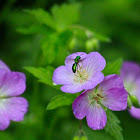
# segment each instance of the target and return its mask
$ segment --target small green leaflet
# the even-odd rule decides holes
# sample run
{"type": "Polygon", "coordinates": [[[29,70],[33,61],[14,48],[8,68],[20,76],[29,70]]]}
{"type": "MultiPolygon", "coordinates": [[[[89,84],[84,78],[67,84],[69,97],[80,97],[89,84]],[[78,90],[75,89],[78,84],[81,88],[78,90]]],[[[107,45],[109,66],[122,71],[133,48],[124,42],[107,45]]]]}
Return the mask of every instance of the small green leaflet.
{"type": "Polygon", "coordinates": [[[51,28],[56,30],[65,29],[67,28],[67,26],[72,24],[78,21],[79,17],[79,9],[80,5],[78,4],[64,4],[60,6],[55,5],[51,10],[51,14],[48,12],[42,9],[26,10],[24,11],[34,16],[39,23],[46,25],[51,28]]]}
{"type": "Polygon", "coordinates": [[[105,69],[104,68],[103,72],[105,76],[111,74],[118,74],[119,76],[120,72],[120,69],[122,65],[122,61],[123,61],[121,58],[114,61],[110,62],[107,63],[105,69]]]}
{"type": "Polygon", "coordinates": [[[52,9],[51,9],[54,20],[54,21],[56,24],[56,28],[59,30],[67,28],[68,26],[72,24],[77,22],[79,19],[79,13],[80,5],[75,3],[76,4],[64,4],[60,6],[55,5],[52,9]]]}
{"type": "Polygon", "coordinates": [[[96,36],[93,36],[100,41],[103,42],[111,42],[111,39],[106,36],[96,33],[92,33],[96,36]]]}
{"type": "Polygon", "coordinates": [[[39,23],[44,24],[52,28],[56,27],[55,26],[55,24],[52,16],[47,12],[42,9],[35,9],[33,10],[23,10],[26,12],[34,16],[39,23]]]}
{"type": "Polygon", "coordinates": [[[78,136],[76,136],[72,139],[75,140],[86,140],[88,139],[84,136],[80,137],[78,136]]]}
{"type": "Polygon", "coordinates": [[[110,134],[111,136],[115,138],[115,140],[123,140],[122,129],[120,125],[120,120],[118,118],[112,111],[108,110],[106,111],[107,117],[107,123],[104,129],[106,133],[110,134]]]}
{"type": "Polygon", "coordinates": [[[16,31],[18,32],[26,35],[27,34],[41,34],[45,35],[49,33],[50,31],[50,29],[45,26],[43,26],[39,24],[34,24],[32,25],[28,26],[30,27],[25,27],[17,28],[16,31]]]}
{"type": "Polygon", "coordinates": [[[57,62],[62,64],[63,62],[64,64],[64,60],[66,57],[66,45],[67,47],[71,39],[73,34],[72,33],[71,31],[67,30],[64,31],[60,33],[52,33],[48,35],[43,39],[41,41],[41,48],[43,53],[45,64],[51,64],[55,61],[56,64],[57,62]],[[62,53],[64,54],[60,56],[60,54],[58,57],[58,53],[59,54],[62,53]],[[58,60],[60,61],[57,61],[58,60]]]}
{"type": "Polygon", "coordinates": [[[62,93],[62,95],[58,95],[52,98],[48,105],[46,109],[48,110],[52,110],[58,108],[59,107],[72,105],[73,102],[76,97],[76,96],[77,95],[73,94],[62,93]]]}
{"type": "Polygon", "coordinates": [[[52,79],[54,68],[50,66],[49,66],[45,68],[39,67],[40,68],[32,67],[24,67],[25,71],[26,70],[30,73],[37,78],[38,78],[38,81],[48,85],[56,88],[59,89],[59,86],[54,86],[52,80],[52,79]]]}

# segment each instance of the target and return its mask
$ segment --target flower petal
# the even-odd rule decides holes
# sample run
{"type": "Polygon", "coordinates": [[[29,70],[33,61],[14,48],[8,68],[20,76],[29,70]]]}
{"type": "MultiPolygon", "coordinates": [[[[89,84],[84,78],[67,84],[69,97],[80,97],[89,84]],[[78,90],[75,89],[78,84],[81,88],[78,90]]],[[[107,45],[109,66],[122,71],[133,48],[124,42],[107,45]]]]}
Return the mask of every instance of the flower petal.
{"type": "MultiPolygon", "coordinates": [[[[0,69],[0,88],[1,88],[4,82],[4,81],[7,71],[0,69]]],[[[0,94],[1,94],[1,93],[0,92],[0,94]]]]}
{"type": "Polygon", "coordinates": [[[140,93],[139,95],[140,87],[140,66],[137,64],[133,62],[124,62],[121,69],[121,75],[120,73],[121,78],[124,82],[125,88],[129,93],[129,94],[137,96],[139,99],[139,103],[140,101],[140,93]]]}
{"type": "MultiPolygon", "coordinates": [[[[75,62],[74,63],[74,59],[78,56],[82,57],[81,58],[80,61],[81,61],[85,60],[85,59],[87,56],[88,55],[84,52],[78,52],[74,53],[68,56],[65,60],[65,64],[68,69],[71,70],[72,73],[72,67],[75,62]]],[[[80,64],[81,62],[78,63],[80,64]]]]}
{"type": "Polygon", "coordinates": [[[60,66],[56,69],[55,70],[53,74],[53,82],[56,84],[71,84],[74,76],[74,74],[67,69],[66,66],[60,66]]]}
{"type": "Polygon", "coordinates": [[[130,80],[130,77],[133,81],[134,80],[138,77],[140,77],[140,66],[137,64],[133,62],[124,62],[121,68],[121,71],[120,76],[123,80],[127,79],[126,80],[129,78],[130,80]]]}
{"type": "Polygon", "coordinates": [[[22,79],[26,81],[26,77],[24,73],[20,72],[15,72],[19,74],[22,79]]]}
{"type": "Polygon", "coordinates": [[[85,116],[87,111],[88,105],[88,100],[87,93],[86,95],[84,91],[82,94],[75,99],[72,105],[73,113],[77,119],[83,119],[85,116]]]}
{"type": "Polygon", "coordinates": [[[10,123],[9,116],[8,116],[6,111],[5,113],[5,111],[0,109],[0,130],[2,130],[2,131],[6,129],[6,127],[7,129],[10,123]]]}
{"type": "Polygon", "coordinates": [[[9,126],[10,122],[10,120],[20,122],[18,121],[22,121],[24,118],[24,114],[27,112],[28,102],[26,101],[27,100],[21,97],[11,97],[13,98],[0,99],[0,130],[4,130],[5,129],[9,126]]]}
{"type": "Polygon", "coordinates": [[[99,104],[95,103],[94,105],[90,104],[92,105],[88,108],[86,117],[88,126],[92,129],[95,130],[100,130],[104,128],[106,124],[107,120],[107,118],[106,114],[104,110],[99,104]]]}
{"type": "Polygon", "coordinates": [[[26,87],[25,81],[21,75],[17,72],[9,72],[5,74],[3,79],[0,79],[0,83],[2,83],[1,87],[0,88],[0,94],[1,98],[3,96],[16,96],[21,94],[25,91],[26,87]]]}
{"type": "Polygon", "coordinates": [[[124,88],[123,82],[118,75],[114,74],[113,74],[106,76],[103,81],[101,84],[100,82],[99,89],[102,89],[104,91],[108,90],[112,88],[124,88]]]}
{"type": "Polygon", "coordinates": [[[7,65],[1,60],[0,61],[0,69],[4,70],[8,72],[10,72],[11,71],[7,65]]]}
{"type": "Polygon", "coordinates": [[[108,108],[115,111],[120,111],[126,109],[127,105],[127,93],[125,89],[124,88],[123,83],[119,76],[114,74],[110,75],[105,77],[103,82],[99,85],[98,91],[99,93],[101,92],[104,98],[101,101],[102,104],[108,108]]]}
{"type": "Polygon", "coordinates": [[[61,90],[64,92],[69,93],[75,93],[79,92],[83,90],[82,86],[80,84],[74,83],[76,84],[69,84],[61,86],[61,90]]]}
{"type": "Polygon", "coordinates": [[[101,71],[105,68],[106,64],[106,62],[104,58],[100,53],[96,52],[93,52],[89,53],[87,57],[83,62],[83,66],[86,70],[88,73],[96,73],[97,71],[101,71]]]}
{"type": "Polygon", "coordinates": [[[119,111],[123,110],[127,108],[127,92],[123,89],[121,89],[113,88],[109,90],[105,92],[104,92],[103,96],[104,94],[104,98],[101,102],[103,105],[110,109],[114,111],[119,111]]]}
{"type": "Polygon", "coordinates": [[[135,118],[138,119],[140,119],[140,108],[136,108],[132,106],[131,109],[129,109],[130,114],[135,118]]]}
{"type": "Polygon", "coordinates": [[[86,80],[88,81],[83,85],[82,84],[82,88],[86,90],[91,89],[92,89],[96,86],[103,81],[104,77],[103,73],[99,72],[96,72],[93,76],[88,79],[90,80],[86,80]]]}
{"type": "Polygon", "coordinates": [[[28,103],[26,99],[21,97],[14,97],[12,98],[6,99],[5,105],[6,107],[7,112],[9,116],[9,119],[13,121],[18,121],[16,122],[21,121],[24,119],[24,115],[25,115],[28,109],[27,110],[28,106],[28,103]]]}

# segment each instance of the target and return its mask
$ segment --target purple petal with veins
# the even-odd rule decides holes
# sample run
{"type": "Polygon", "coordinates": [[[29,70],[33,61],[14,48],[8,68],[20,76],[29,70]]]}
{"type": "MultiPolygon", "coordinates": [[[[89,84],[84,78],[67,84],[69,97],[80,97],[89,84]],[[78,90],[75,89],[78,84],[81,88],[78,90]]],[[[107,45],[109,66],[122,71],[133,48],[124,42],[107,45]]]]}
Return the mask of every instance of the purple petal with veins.
{"type": "Polygon", "coordinates": [[[101,54],[97,52],[94,52],[87,54],[83,52],[78,52],[68,56],[65,61],[65,66],[61,66],[56,69],[53,74],[53,82],[56,84],[64,85],[61,88],[62,91],[68,93],[75,93],[85,90],[91,89],[98,85],[99,83],[103,81],[104,77],[103,73],[101,72],[104,68],[106,64],[106,62],[102,55],[101,54]],[[74,60],[77,57],[75,56],[79,56],[81,57],[78,64],[77,65],[76,73],[73,73],[72,69],[72,65],[75,63],[74,60]]]}
{"type": "Polygon", "coordinates": [[[21,97],[17,97],[20,95],[25,91],[26,87],[26,75],[25,77],[24,73],[18,72],[14,72],[10,71],[10,70],[4,62],[0,61],[0,130],[4,130],[9,127],[10,121],[14,121],[18,122],[23,120],[26,113],[28,109],[28,103],[26,99],[21,97]]]}
{"type": "MultiPolygon", "coordinates": [[[[123,80],[126,91],[131,95],[133,95],[137,97],[140,105],[140,66],[137,64],[133,62],[125,62],[122,64],[121,71],[120,75],[122,80],[123,80]]],[[[129,109],[130,114],[137,119],[140,119],[140,109],[138,108],[136,108],[132,106],[131,109],[129,109]]]]}
{"type": "Polygon", "coordinates": [[[103,129],[105,127],[107,120],[107,118],[105,110],[103,108],[107,107],[108,108],[111,110],[116,111],[120,111],[126,109],[127,105],[127,93],[124,88],[123,82],[122,81],[118,75],[112,74],[113,75],[106,76],[103,81],[103,82],[100,83],[98,87],[85,91],[78,97],[74,100],[72,107],[73,109],[73,113],[77,119],[82,119],[86,116],[88,126],[92,129],[97,130],[103,129]]]}

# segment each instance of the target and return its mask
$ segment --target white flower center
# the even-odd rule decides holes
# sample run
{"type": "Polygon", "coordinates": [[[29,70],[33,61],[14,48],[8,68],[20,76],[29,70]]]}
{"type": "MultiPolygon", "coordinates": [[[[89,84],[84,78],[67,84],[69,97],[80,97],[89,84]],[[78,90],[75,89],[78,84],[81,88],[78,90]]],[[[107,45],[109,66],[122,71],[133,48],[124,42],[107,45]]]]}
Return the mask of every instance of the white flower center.
{"type": "Polygon", "coordinates": [[[102,90],[96,90],[98,91],[92,90],[91,89],[91,93],[90,91],[88,98],[89,96],[89,102],[88,100],[89,104],[94,104],[96,102],[99,104],[102,99],[103,101],[104,97],[102,94],[102,90]]]}
{"type": "Polygon", "coordinates": [[[88,74],[85,68],[84,70],[82,66],[79,66],[77,69],[77,70],[75,74],[74,81],[80,83],[85,83],[83,82],[87,81],[88,77],[88,74]]]}

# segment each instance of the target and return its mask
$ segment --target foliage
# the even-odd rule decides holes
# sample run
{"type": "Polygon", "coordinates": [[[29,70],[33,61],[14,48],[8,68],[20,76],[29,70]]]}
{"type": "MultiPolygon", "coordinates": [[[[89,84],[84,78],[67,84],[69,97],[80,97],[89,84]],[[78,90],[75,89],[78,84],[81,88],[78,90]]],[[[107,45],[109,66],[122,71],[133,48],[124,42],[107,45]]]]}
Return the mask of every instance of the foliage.
{"type": "Polygon", "coordinates": [[[106,111],[107,115],[107,123],[104,129],[105,131],[106,132],[112,136],[117,140],[123,140],[122,129],[122,127],[120,125],[120,121],[116,115],[111,111],[108,110],[106,111]]]}
{"type": "MultiPolygon", "coordinates": [[[[26,70],[34,76],[41,82],[55,88],[59,89],[59,86],[53,85],[52,78],[54,68],[48,64],[59,63],[63,63],[65,58],[66,54],[65,52],[75,48],[76,46],[81,44],[83,47],[83,43],[87,51],[89,51],[94,50],[92,49],[98,50],[100,41],[104,41],[106,42],[111,41],[106,37],[102,35],[97,34],[90,30],[85,27],[78,25],[72,25],[72,24],[77,22],[78,21],[79,13],[79,5],[77,4],[68,5],[64,4],[65,5],[59,6],[61,7],[55,6],[51,9],[51,14],[47,12],[42,9],[26,10],[24,11],[34,16],[36,19],[38,23],[31,25],[28,26],[30,27],[23,27],[18,29],[18,31],[24,34],[35,34],[39,33],[43,35],[40,41],[40,42],[42,53],[43,58],[42,65],[48,65],[46,68],[42,67],[36,68],[38,67],[25,67],[25,71],[26,70]],[[61,53],[60,52],[65,54],[62,58],[58,55],[59,59],[58,60],[57,55],[61,53]],[[86,41],[86,43],[83,42],[86,41]],[[65,47],[68,46],[67,48],[65,47]]],[[[47,110],[51,110],[55,109],[59,107],[72,105],[72,103],[76,97],[76,95],[64,94],[61,93],[61,95],[57,95],[51,99],[51,100],[47,106],[47,110]]],[[[106,69],[102,72],[106,75],[113,73],[119,74],[120,66],[121,68],[122,59],[119,59],[112,62],[107,63],[106,69]]],[[[114,134],[112,130],[111,131],[107,130],[107,132],[114,136],[114,134]]],[[[112,116],[111,117],[109,113],[109,120],[111,123],[112,116]]],[[[106,128],[110,127],[108,126],[108,124],[106,128]]],[[[81,138],[79,139],[83,139],[85,138],[81,138]]]]}
{"type": "Polygon", "coordinates": [[[76,136],[72,139],[75,140],[86,140],[88,139],[84,136],[80,137],[78,136],[76,136]]]}
{"type": "Polygon", "coordinates": [[[105,69],[104,68],[103,72],[105,76],[111,74],[118,74],[119,76],[120,72],[120,69],[122,65],[122,61],[123,63],[122,59],[118,59],[114,61],[107,62],[105,69]]]}
{"type": "Polygon", "coordinates": [[[31,67],[25,67],[24,69],[31,73],[32,74],[37,78],[38,78],[39,82],[45,83],[46,84],[50,86],[53,86],[52,77],[54,69],[53,67],[49,66],[45,68],[39,67],[41,68],[31,67]]]}
{"type": "Polygon", "coordinates": [[[75,95],[68,94],[62,93],[62,95],[58,95],[53,98],[52,98],[47,107],[47,110],[50,110],[55,109],[62,106],[67,106],[72,105],[73,102],[76,97],[75,95]]]}
{"type": "MultiPolygon", "coordinates": [[[[78,51],[86,51],[84,52],[98,51],[106,58],[107,62],[105,70],[103,71],[104,75],[113,74],[119,74],[119,70],[121,66],[122,60],[117,58],[122,58],[125,60],[131,60],[139,62],[140,58],[139,51],[140,53],[140,43],[138,34],[139,22],[139,15],[138,0],[133,0],[129,1],[125,0],[121,0],[115,1],[111,0],[100,2],[102,1],[84,1],[80,0],[80,4],[75,3],[75,0],[66,0],[65,5],[60,2],[45,0],[37,0],[33,2],[24,2],[16,0],[10,0],[1,4],[0,20],[1,30],[1,49],[0,53],[1,59],[7,63],[12,70],[22,71],[22,67],[26,69],[25,73],[27,76],[27,89],[25,95],[29,102],[29,110],[24,121],[20,123],[13,123],[5,132],[1,132],[0,139],[12,140],[19,139],[30,139],[37,140],[41,138],[44,139],[52,139],[59,140],[72,139],[72,138],[77,130],[77,120],[73,117],[71,107],[72,101],[77,97],[67,94],[65,95],[60,92],[59,86],[53,85],[52,78],[53,70],[58,66],[64,64],[65,57],[69,54],[78,51]],[[56,109],[45,113],[46,104],[50,106],[49,108],[56,109]],[[61,104],[64,98],[67,102],[61,104]],[[44,84],[37,83],[37,80],[42,83],[44,84]],[[65,105],[70,107],[63,108],[65,105]],[[57,100],[57,104],[53,103],[57,100]],[[111,41],[110,40],[106,35],[110,37],[111,41]],[[34,76],[30,76],[31,73],[34,76]]],[[[90,129],[85,125],[87,128],[86,134],[89,140],[95,139],[100,140],[100,139],[111,140],[114,138],[121,140],[122,138],[122,132],[118,118],[112,113],[107,112],[108,118],[108,122],[105,131],[113,137],[109,137],[104,131],[94,131],[90,129]]],[[[124,139],[130,140],[134,139],[139,140],[139,132],[140,126],[137,120],[131,118],[126,111],[119,115],[120,120],[123,121],[124,131],[124,139]]]]}

